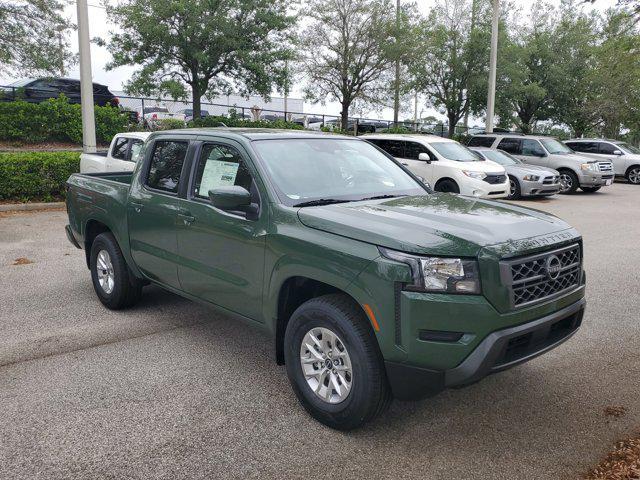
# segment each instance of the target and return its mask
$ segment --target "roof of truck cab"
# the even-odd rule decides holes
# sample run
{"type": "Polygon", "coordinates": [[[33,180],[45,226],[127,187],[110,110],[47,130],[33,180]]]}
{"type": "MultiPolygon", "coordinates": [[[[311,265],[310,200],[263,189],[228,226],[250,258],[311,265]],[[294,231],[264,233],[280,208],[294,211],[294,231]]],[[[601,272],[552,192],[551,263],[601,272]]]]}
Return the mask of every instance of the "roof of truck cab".
{"type": "Polygon", "coordinates": [[[325,132],[318,132],[306,130],[281,129],[259,128],[230,127],[212,127],[208,128],[189,128],[173,130],[167,130],[155,132],[153,136],[166,135],[176,135],[221,136],[229,138],[236,137],[242,137],[251,140],[258,140],[282,138],[282,139],[305,138],[327,138],[352,139],[355,137],[325,132]]]}
{"type": "Polygon", "coordinates": [[[430,142],[453,142],[457,143],[456,141],[451,139],[435,135],[427,134],[389,134],[383,133],[381,134],[370,134],[362,135],[361,138],[365,139],[394,140],[398,141],[407,140],[412,140],[416,141],[429,143],[430,142]]]}

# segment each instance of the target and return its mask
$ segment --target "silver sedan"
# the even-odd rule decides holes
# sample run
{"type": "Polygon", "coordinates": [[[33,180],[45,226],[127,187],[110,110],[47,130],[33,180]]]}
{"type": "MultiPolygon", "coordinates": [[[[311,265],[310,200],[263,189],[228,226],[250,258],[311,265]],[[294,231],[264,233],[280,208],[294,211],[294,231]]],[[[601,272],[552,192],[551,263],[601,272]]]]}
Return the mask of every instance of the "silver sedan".
{"type": "Polygon", "coordinates": [[[501,150],[486,148],[478,148],[470,147],[481,159],[490,160],[504,167],[509,177],[510,183],[510,192],[507,198],[512,199],[516,199],[525,196],[547,196],[559,193],[561,187],[560,182],[560,176],[559,172],[553,169],[534,165],[526,164],[508,153],[501,150]]]}

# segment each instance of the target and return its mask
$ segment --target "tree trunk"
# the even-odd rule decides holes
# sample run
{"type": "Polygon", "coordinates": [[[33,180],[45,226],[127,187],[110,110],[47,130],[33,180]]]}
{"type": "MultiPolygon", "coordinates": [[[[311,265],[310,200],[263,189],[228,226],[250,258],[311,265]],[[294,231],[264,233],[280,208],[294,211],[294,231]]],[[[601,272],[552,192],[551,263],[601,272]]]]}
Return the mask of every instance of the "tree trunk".
{"type": "Polygon", "coordinates": [[[346,102],[348,101],[343,101],[341,105],[342,105],[341,116],[341,128],[343,131],[347,131],[348,127],[348,123],[349,103],[346,102]]]}
{"type": "Polygon", "coordinates": [[[455,134],[455,130],[458,119],[457,115],[455,113],[451,112],[447,114],[449,126],[448,124],[448,138],[452,138],[455,134]]]}
{"type": "Polygon", "coordinates": [[[201,96],[202,94],[196,81],[192,86],[192,100],[193,120],[199,120],[201,117],[201,96]]]}

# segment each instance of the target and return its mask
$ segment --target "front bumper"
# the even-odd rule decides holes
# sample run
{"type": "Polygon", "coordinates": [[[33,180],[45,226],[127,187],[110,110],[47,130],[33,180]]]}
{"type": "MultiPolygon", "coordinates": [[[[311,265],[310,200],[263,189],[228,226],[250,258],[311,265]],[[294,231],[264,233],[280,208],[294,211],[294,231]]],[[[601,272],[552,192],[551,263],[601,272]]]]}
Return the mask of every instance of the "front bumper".
{"type": "Polygon", "coordinates": [[[521,196],[543,196],[556,194],[560,192],[561,183],[549,184],[545,184],[541,181],[530,181],[520,180],[521,196]]]}
{"type": "Polygon", "coordinates": [[[507,181],[501,184],[491,184],[481,180],[466,177],[464,178],[455,179],[460,187],[460,194],[473,197],[490,199],[505,198],[509,195],[510,185],[507,176],[507,181]]]}
{"type": "Polygon", "coordinates": [[[460,364],[448,370],[431,370],[394,362],[386,362],[387,375],[394,395],[398,399],[409,400],[416,399],[435,394],[446,388],[459,387],[473,383],[488,375],[514,366],[527,361],[552,349],[564,342],[576,332],[582,321],[586,305],[585,299],[581,298],[577,301],[559,310],[532,321],[515,326],[495,331],[486,336],[460,364]]]}
{"type": "Polygon", "coordinates": [[[582,187],[600,187],[612,184],[614,179],[614,173],[612,172],[607,173],[595,172],[581,172],[579,176],[579,185],[582,187]]]}

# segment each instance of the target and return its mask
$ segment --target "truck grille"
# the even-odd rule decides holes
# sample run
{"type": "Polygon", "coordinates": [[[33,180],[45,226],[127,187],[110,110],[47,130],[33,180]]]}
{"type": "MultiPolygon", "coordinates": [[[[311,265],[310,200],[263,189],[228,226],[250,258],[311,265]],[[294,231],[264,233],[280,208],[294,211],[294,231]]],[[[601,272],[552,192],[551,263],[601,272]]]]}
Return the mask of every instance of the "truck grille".
{"type": "Polygon", "coordinates": [[[550,185],[559,183],[560,179],[559,175],[557,176],[550,176],[544,177],[543,182],[544,185],[550,185]]]}
{"type": "Polygon", "coordinates": [[[610,162],[598,162],[598,168],[600,172],[612,172],[613,170],[612,163],[610,162]]]}
{"type": "Polygon", "coordinates": [[[488,183],[491,184],[500,184],[505,183],[507,178],[506,175],[487,175],[483,180],[488,183]]]}
{"type": "Polygon", "coordinates": [[[581,250],[579,243],[562,248],[523,258],[501,262],[501,275],[510,292],[512,307],[521,307],[544,300],[548,300],[580,285],[582,269],[581,250]]]}

